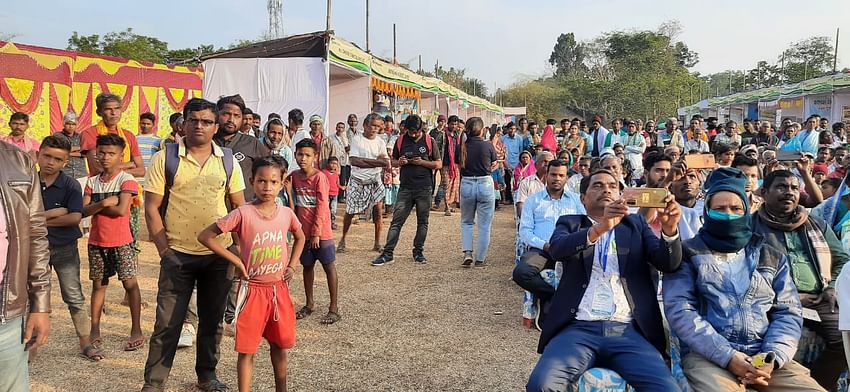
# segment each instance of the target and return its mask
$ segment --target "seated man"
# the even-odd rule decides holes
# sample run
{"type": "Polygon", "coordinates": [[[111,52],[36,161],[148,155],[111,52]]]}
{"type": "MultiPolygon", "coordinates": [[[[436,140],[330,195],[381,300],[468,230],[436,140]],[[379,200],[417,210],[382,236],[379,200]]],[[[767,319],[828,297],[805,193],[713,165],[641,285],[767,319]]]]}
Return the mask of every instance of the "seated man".
{"type": "Polygon", "coordinates": [[[833,390],[842,371],[847,368],[841,334],[838,328],[838,315],[836,302],[835,283],[843,267],[850,257],[830,227],[822,219],[810,216],[806,209],[799,204],[801,186],[798,178],[791,171],[779,170],[770,173],[765,177],[762,190],[764,205],[753,217],[753,230],[764,237],[766,243],[776,248],[789,259],[793,281],[797,289],[803,307],[816,311],[819,315],[820,321],[807,320],[805,325],[816,332],[826,343],[825,350],[811,366],[812,377],[825,388],[833,390]]]}
{"type": "Polygon", "coordinates": [[[567,178],[568,166],[567,162],[560,160],[552,160],[548,165],[545,190],[529,196],[524,204],[519,229],[519,236],[521,241],[527,248],[513,272],[513,279],[519,286],[533,294],[542,301],[549,301],[556,290],[540,276],[541,270],[554,268],[554,261],[548,252],[550,247],[549,239],[555,228],[555,223],[560,216],[570,214],[583,214],[585,211],[577,193],[566,192],[564,188],[567,178]]]}
{"type": "Polygon", "coordinates": [[[704,226],[695,237],[684,242],[684,259],[680,270],[663,276],[663,296],[665,312],[671,329],[680,339],[683,369],[693,391],[743,391],[748,384],[764,391],[823,391],[804,367],[793,361],[802,328],[802,310],[792,278],[790,262],[779,250],[765,243],[764,238],[752,232],[747,197],[744,190],[747,179],[740,170],[732,168],[718,168],[709,179],[704,226]],[[756,357],[766,359],[760,366],[756,357]]]}
{"type": "Polygon", "coordinates": [[[680,215],[678,204],[668,195],[666,207],[659,212],[664,238],[657,238],[641,216],[628,214],[628,208],[621,196],[622,186],[617,175],[607,170],[597,170],[581,181],[581,199],[587,215],[568,215],[560,217],[550,241],[549,256],[564,263],[564,272],[550,307],[551,311],[544,323],[538,349],[542,354],[528,381],[526,391],[564,391],[572,387],[582,374],[591,367],[605,367],[617,372],[635,389],[642,392],[680,391],[662,356],[667,343],[650,268],[654,267],[663,272],[672,272],[680,266],[681,248],[677,226],[680,215]]]}

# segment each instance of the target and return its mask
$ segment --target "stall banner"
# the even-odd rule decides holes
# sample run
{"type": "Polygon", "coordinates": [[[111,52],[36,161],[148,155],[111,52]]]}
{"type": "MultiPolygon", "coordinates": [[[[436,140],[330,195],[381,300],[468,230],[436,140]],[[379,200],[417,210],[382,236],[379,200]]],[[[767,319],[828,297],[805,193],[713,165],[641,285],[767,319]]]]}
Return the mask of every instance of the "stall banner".
{"type": "Polygon", "coordinates": [[[816,96],[810,96],[806,97],[806,109],[805,116],[818,115],[827,119],[831,118],[832,104],[832,97],[829,95],[820,95],[816,96]]]}
{"type": "Polygon", "coordinates": [[[371,73],[372,56],[347,41],[334,37],[330,41],[328,52],[328,57],[332,62],[352,68],[367,74],[371,73]]]}
{"type": "Polygon", "coordinates": [[[850,106],[843,106],[842,109],[842,121],[846,124],[850,123],[850,106]]]}
{"type": "Polygon", "coordinates": [[[153,112],[158,119],[156,126],[159,135],[166,135],[171,131],[167,119],[171,114],[182,109],[188,99],[200,96],[203,82],[203,70],[197,67],[170,66],[97,55],[5,42],[0,42],[0,125],[0,134],[6,134],[10,131],[6,125],[12,113],[20,111],[31,115],[29,135],[38,140],[62,129],[63,116],[66,111],[73,111],[79,116],[78,123],[81,129],[96,123],[99,119],[95,113],[94,98],[101,92],[113,93],[122,97],[124,114],[120,125],[124,128],[136,132],[138,128],[138,116],[145,112],[153,112]]]}

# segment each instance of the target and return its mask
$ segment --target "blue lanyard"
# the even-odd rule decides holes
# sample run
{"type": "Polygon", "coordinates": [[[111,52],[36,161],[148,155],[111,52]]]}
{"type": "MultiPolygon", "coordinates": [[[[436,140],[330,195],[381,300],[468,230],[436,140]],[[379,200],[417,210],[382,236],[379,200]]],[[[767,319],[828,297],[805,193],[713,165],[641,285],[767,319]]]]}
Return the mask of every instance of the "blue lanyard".
{"type": "Polygon", "coordinates": [[[609,249],[612,241],[613,233],[613,229],[602,235],[606,238],[599,241],[597,250],[600,263],[604,274],[605,270],[606,272],[609,253],[609,249]]]}

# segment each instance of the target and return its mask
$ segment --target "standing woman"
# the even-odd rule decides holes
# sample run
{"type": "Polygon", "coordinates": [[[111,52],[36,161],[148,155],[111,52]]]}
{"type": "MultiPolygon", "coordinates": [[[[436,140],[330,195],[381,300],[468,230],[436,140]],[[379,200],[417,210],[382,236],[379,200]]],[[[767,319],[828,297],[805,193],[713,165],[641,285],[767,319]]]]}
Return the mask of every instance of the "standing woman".
{"type": "Polygon", "coordinates": [[[460,187],[461,221],[461,233],[464,257],[462,265],[466,267],[471,267],[474,261],[476,267],[484,267],[490,240],[490,232],[494,212],[495,196],[493,180],[491,173],[498,165],[496,151],[493,145],[485,139],[483,134],[484,126],[482,119],[478,117],[471,117],[466,123],[465,129],[467,137],[462,143],[460,159],[461,181],[460,187]],[[476,223],[477,217],[478,237],[477,246],[473,259],[473,227],[476,223]]]}
{"type": "Polygon", "coordinates": [[[495,198],[496,204],[495,208],[498,209],[500,201],[503,200],[501,193],[505,189],[504,164],[506,157],[506,150],[504,145],[502,142],[502,132],[496,123],[490,127],[489,136],[489,140],[496,152],[497,168],[493,170],[492,175],[494,182],[495,198]]]}

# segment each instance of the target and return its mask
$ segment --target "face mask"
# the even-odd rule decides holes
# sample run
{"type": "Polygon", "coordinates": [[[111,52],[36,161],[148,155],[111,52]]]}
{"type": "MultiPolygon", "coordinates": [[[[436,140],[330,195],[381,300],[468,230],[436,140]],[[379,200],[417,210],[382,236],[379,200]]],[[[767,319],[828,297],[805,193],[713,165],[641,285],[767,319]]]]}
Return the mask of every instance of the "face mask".
{"type": "Polygon", "coordinates": [[[741,214],[738,214],[723,212],[711,209],[709,209],[707,213],[709,218],[719,221],[728,221],[740,219],[745,215],[741,214]]]}

